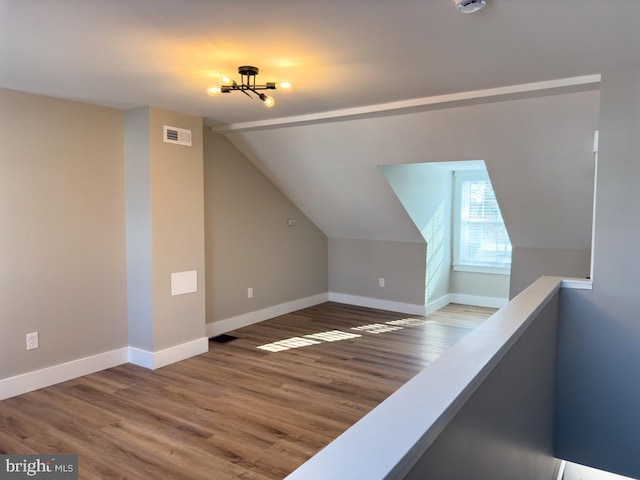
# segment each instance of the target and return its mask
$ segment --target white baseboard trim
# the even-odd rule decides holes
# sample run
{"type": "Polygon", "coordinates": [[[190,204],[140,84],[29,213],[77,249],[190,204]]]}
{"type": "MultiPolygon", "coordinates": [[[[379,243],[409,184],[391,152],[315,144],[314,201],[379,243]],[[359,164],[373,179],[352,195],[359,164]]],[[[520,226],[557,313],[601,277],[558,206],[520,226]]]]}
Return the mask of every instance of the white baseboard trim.
{"type": "Polygon", "coordinates": [[[475,295],[457,294],[449,294],[449,303],[453,303],[472,306],[496,308],[501,308],[507,304],[509,300],[507,298],[479,296],[475,295]]]}
{"type": "Polygon", "coordinates": [[[426,315],[431,314],[451,303],[450,294],[445,294],[437,299],[427,303],[426,308],[426,315]]]}
{"type": "Polygon", "coordinates": [[[497,308],[507,305],[508,299],[458,294],[449,294],[437,299],[426,306],[338,293],[323,293],[270,307],[205,325],[207,336],[156,352],[151,352],[133,347],[126,347],[86,357],[0,380],[0,400],[8,398],[100,371],[129,362],[150,369],[156,369],[204,353],[208,351],[208,338],[281,315],[329,301],[416,315],[424,316],[450,303],[497,308]]]}
{"type": "Polygon", "coordinates": [[[87,357],[82,358],[34,371],[0,380],[0,400],[15,396],[86,375],[127,363],[128,347],[118,349],[87,357]]]}
{"type": "Polygon", "coordinates": [[[303,298],[269,307],[221,320],[215,321],[206,325],[206,334],[209,338],[272,318],[323,303],[329,301],[329,293],[323,293],[312,296],[303,298]]]}
{"type": "Polygon", "coordinates": [[[412,304],[373,298],[331,292],[329,295],[329,300],[334,302],[360,306],[396,312],[422,316],[426,315],[426,308],[424,305],[412,304]]]}
{"type": "Polygon", "coordinates": [[[151,352],[133,347],[128,347],[128,361],[133,364],[154,370],[179,361],[208,352],[208,337],[201,337],[201,338],[178,345],[154,352],[151,352]]]}

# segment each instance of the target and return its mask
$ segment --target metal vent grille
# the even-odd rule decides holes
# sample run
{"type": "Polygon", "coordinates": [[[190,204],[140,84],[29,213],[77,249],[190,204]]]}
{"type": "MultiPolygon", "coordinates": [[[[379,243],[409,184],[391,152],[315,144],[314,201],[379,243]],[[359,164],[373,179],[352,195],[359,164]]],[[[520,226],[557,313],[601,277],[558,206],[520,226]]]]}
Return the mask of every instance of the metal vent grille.
{"type": "Polygon", "coordinates": [[[169,143],[177,144],[187,146],[192,146],[192,141],[191,130],[184,129],[165,125],[163,138],[164,142],[169,143]]]}

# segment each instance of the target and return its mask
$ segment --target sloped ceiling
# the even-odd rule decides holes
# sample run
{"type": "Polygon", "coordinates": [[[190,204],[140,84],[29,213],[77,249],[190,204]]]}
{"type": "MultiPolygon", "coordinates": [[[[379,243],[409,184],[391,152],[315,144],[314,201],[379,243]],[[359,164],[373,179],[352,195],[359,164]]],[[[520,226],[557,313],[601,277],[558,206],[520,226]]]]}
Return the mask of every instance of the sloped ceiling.
{"type": "Polygon", "coordinates": [[[596,90],[473,105],[451,106],[443,109],[337,122],[226,133],[228,137],[330,237],[422,242],[422,238],[379,170],[378,165],[467,160],[484,160],[491,176],[512,243],[520,247],[586,249],[590,248],[594,166],[593,134],[597,126],[599,95],[596,90]]]}
{"type": "Polygon", "coordinates": [[[453,0],[242,1],[168,0],[0,0],[0,87],[77,100],[119,108],[153,105],[204,117],[205,123],[222,129],[328,236],[420,241],[419,234],[378,171],[377,165],[412,162],[482,159],[487,162],[515,245],[545,247],[584,244],[590,219],[591,134],[597,123],[597,92],[577,93],[578,103],[561,96],[503,101],[452,108],[417,108],[364,118],[308,124],[294,119],[340,109],[367,108],[373,105],[579,76],[640,67],[640,3],[636,0],[488,0],[486,9],[468,16],[456,11],[453,0]],[[276,106],[270,110],[238,93],[209,98],[204,90],[217,83],[221,74],[233,76],[239,65],[259,65],[261,81],[293,81],[292,92],[275,91],[276,106]],[[258,122],[261,130],[238,129],[245,122],[258,122]],[[286,126],[268,125],[283,117],[293,117],[286,126]]]}

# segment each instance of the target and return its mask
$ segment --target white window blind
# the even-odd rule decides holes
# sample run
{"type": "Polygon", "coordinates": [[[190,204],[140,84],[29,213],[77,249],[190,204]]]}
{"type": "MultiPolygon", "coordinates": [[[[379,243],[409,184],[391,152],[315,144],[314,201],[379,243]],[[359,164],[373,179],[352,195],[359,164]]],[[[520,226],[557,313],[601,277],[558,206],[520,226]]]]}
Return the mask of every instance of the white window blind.
{"type": "Polygon", "coordinates": [[[454,266],[482,267],[509,270],[511,263],[511,254],[512,248],[504,222],[489,178],[485,172],[466,171],[456,173],[456,192],[457,216],[455,224],[456,233],[455,237],[456,245],[454,259],[454,266]]]}

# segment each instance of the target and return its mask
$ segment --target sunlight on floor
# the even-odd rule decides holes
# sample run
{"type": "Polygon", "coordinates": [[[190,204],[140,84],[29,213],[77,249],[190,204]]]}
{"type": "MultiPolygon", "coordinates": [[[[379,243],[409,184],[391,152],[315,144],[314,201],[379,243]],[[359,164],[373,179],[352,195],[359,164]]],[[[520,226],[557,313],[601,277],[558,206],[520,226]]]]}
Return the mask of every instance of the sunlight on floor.
{"type": "Polygon", "coordinates": [[[364,331],[368,333],[376,334],[383,333],[396,330],[401,330],[403,327],[384,325],[386,324],[371,324],[358,327],[351,327],[352,330],[360,331],[364,331]]]}
{"type": "MultiPolygon", "coordinates": [[[[302,336],[304,337],[294,337],[263,345],[256,347],[259,349],[271,352],[276,352],[318,344],[324,342],[331,342],[360,337],[363,335],[339,331],[341,330],[334,330],[332,331],[323,332],[302,336]]],[[[389,321],[384,323],[370,324],[357,327],[352,327],[351,330],[374,334],[383,333],[403,329],[403,327],[415,327],[435,323],[435,321],[415,318],[406,318],[404,319],[389,321]]]]}

